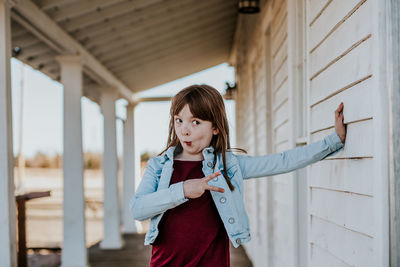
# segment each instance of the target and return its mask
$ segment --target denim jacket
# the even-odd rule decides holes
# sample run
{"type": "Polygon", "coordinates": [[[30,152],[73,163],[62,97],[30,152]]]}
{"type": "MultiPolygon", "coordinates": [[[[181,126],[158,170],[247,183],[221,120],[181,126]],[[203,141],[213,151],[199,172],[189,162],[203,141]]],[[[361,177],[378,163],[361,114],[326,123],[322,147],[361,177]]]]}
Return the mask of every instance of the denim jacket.
{"type": "MultiPolygon", "coordinates": [[[[336,154],[343,145],[337,133],[333,132],[321,140],[312,143],[308,145],[277,153],[259,156],[237,155],[230,151],[226,151],[226,162],[228,177],[235,188],[233,193],[229,188],[222,174],[207,183],[224,188],[224,193],[210,191],[212,197],[230,240],[235,248],[251,240],[248,217],[243,200],[243,180],[251,178],[258,178],[290,172],[321,160],[330,155],[336,154]]],[[[159,233],[158,224],[166,210],[171,209],[189,200],[184,197],[183,182],[169,185],[173,169],[173,154],[175,147],[172,146],[160,156],[152,157],[147,163],[144,174],[135,194],[130,201],[130,210],[134,219],[141,221],[151,219],[149,230],[146,234],[144,244],[148,245],[153,243],[159,233]]],[[[202,170],[205,176],[209,175],[219,170],[223,170],[222,155],[218,155],[214,170],[212,169],[214,157],[214,148],[210,146],[202,150],[203,158],[202,165],[202,170]]]]}

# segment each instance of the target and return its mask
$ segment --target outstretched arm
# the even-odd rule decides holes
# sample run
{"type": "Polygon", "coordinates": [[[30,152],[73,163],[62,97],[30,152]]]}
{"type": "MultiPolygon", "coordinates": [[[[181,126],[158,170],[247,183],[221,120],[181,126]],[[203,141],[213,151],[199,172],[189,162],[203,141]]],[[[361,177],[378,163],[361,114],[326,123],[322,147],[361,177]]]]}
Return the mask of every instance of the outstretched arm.
{"type": "Polygon", "coordinates": [[[130,208],[132,216],[136,220],[142,221],[150,218],[167,210],[175,207],[189,200],[190,199],[184,197],[183,182],[176,183],[169,186],[169,188],[162,189],[157,191],[159,179],[158,175],[156,174],[151,161],[156,160],[152,157],[147,164],[140,184],[130,202],[130,208]]]}
{"type": "Polygon", "coordinates": [[[237,157],[243,175],[243,179],[263,177],[268,176],[285,173],[301,168],[318,161],[328,156],[344,146],[336,132],[334,132],[323,139],[312,143],[308,145],[277,153],[259,156],[237,155],[237,157]]]}
{"type": "Polygon", "coordinates": [[[285,173],[301,168],[321,160],[330,155],[334,155],[344,146],[346,135],[346,125],[344,123],[343,109],[344,105],[342,101],[339,106],[335,111],[335,132],[327,136],[322,140],[317,141],[305,146],[300,147],[282,152],[267,155],[259,156],[237,155],[240,167],[243,175],[243,179],[262,177],[285,173]]]}

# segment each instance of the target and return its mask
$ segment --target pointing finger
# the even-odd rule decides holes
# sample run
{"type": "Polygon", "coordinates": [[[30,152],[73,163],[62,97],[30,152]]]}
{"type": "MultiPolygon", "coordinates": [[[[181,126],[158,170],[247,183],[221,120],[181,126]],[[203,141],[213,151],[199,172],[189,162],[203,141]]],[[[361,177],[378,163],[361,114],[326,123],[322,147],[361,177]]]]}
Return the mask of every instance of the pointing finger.
{"type": "Polygon", "coordinates": [[[213,173],[205,177],[205,181],[207,182],[216,177],[222,174],[221,173],[220,171],[213,173]]]}
{"type": "Polygon", "coordinates": [[[210,190],[223,193],[224,191],[224,189],[219,187],[209,185],[205,188],[208,190],[210,190]]]}

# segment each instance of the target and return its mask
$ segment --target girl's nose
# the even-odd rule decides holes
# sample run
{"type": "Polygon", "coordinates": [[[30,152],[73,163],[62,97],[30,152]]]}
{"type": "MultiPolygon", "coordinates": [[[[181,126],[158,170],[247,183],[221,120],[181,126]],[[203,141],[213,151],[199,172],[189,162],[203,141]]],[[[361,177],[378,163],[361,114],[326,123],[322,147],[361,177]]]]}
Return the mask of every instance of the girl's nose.
{"type": "Polygon", "coordinates": [[[189,135],[189,129],[187,127],[183,127],[182,130],[182,135],[186,135],[184,136],[189,135]]]}

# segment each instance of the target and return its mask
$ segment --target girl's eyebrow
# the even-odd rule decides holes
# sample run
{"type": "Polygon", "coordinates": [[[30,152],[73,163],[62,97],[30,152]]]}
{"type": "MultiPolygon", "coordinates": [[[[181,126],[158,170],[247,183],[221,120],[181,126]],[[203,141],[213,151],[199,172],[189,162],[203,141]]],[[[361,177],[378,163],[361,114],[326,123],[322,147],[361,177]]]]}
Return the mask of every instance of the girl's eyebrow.
{"type": "MultiPolygon", "coordinates": [[[[190,119],[194,118],[199,119],[197,117],[191,116],[190,119]]],[[[180,117],[182,116],[176,115],[173,116],[176,117],[180,117]]]]}

